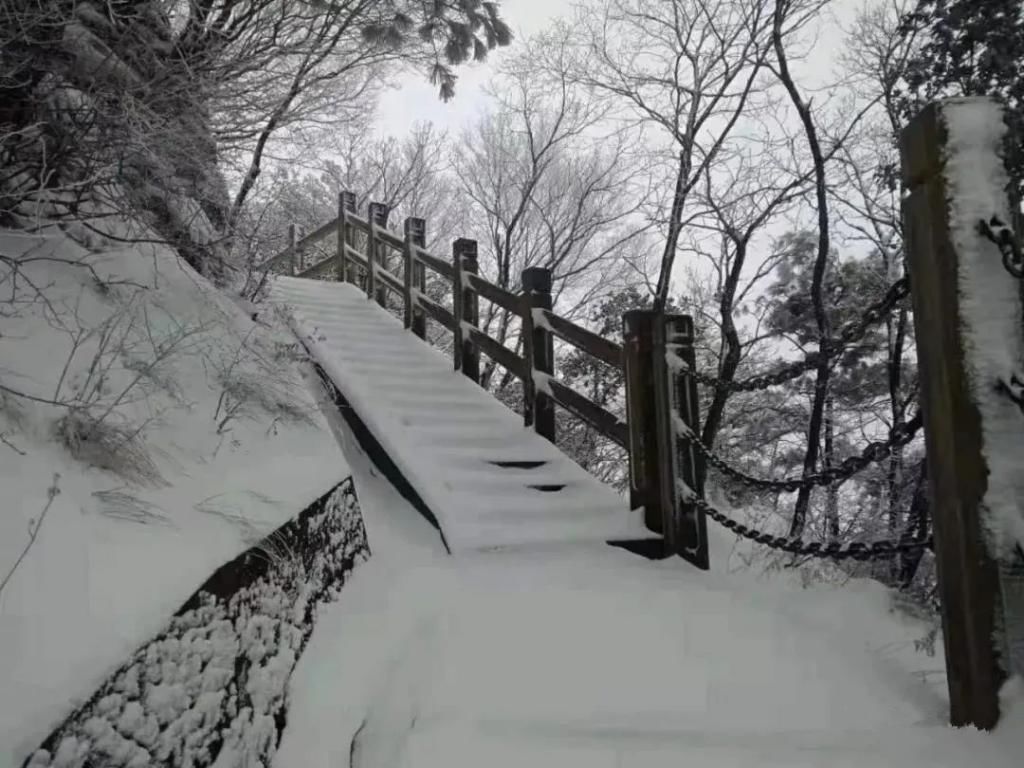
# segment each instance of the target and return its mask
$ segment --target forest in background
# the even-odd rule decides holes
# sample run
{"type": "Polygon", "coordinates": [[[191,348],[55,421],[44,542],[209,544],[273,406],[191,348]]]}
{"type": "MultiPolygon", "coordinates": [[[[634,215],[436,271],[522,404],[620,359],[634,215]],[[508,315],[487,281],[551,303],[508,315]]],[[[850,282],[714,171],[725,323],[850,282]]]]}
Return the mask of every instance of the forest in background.
{"type": "MultiPolygon", "coordinates": [[[[535,36],[514,41],[498,4],[473,0],[191,0],[21,0],[0,10],[0,225],[29,229],[58,221],[88,241],[103,216],[126,216],[145,224],[137,237],[171,243],[192,266],[228,290],[253,296],[253,267],[286,246],[289,224],[309,232],[335,215],[339,190],[356,192],[359,211],[371,200],[387,204],[395,229],[406,215],[426,218],[428,248],[444,257],[455,237],[476,238],[484,277],[515,292],[528,265],[553,269],[557,311],[609,337],[618,337],[624,310],[653,305],[693,315],[698,331],[698,367],[723,383],[702,390],[702,441],[736,467],[758,477],[798,477],[833,467],[909,422],[917,407],[913,317],[904,301],[855,343],[785,385],[745,394],[727,386],[819,349],[904,275],[897,136],[924,103],[942,96],[988,94],[1007,103],[1012,126],[1021,126],[1019,62],[1024,52],[1024,14],[1017,0],[867,2],[841,32],[834,70],[805,83],[803,64],[828,20],[831,3],[817,0],[593,0],[535,36]],[[407,136],[379,138],[373,129],[377,98],[404,71],[423,72],[443,99],[458,98],[458,68],[502,47],[486,109],[476,123],[454,136],[424,122],[407,136]]],[[[793,494],[758,492],[711,471],[714,491],[723,501],[755,511],[765,526],[810,540],[888,539],[928,526],[923,449],[918,441],[845,483],[793,494]]],[[[583,466],[620,489],[625,483],[624,455],[592,430],[561,413],[558,443],[583,466]]],[[[612,411],[623,411],[622,375],[568,349],[556,354],[560,377],[612,411]]],[[[928,557],[855,566],[929,604],[934,603],[934,570],[928,557]]],[[[515,317],[493,307],[480,318],[488,334],[515,349],[521,343],[515,317]]],[[[481,383],[512,407],[522,398],[514,377],[488,363],[481,383]]],[[[0,252],[0,285],[18,283],[19,261],[0,252]]],[[[1015,152],[1008,160],[1019,185],[1022,162],[1015,152]]],[[[19,311],[0,297],[0,313],[19,311]]],[[[821,578],[845,577],[828,567],[821,578]]]]}

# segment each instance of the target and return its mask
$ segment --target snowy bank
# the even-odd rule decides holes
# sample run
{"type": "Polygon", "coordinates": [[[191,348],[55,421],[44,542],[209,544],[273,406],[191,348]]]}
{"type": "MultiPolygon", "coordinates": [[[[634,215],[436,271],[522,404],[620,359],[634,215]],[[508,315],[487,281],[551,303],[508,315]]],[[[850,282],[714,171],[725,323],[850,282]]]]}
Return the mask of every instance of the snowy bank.
{"type": "MultiPolygon", "coordinates": [[[[0,595],[0,768],[16,766],[136,648],[160,631],[173,611],[217,568],[268,534],[348,474],[343,458],[316,407],[293,337],[267,319],[254,322],[248,311],[211,286],[168,248],[143,242],[122,243],[76,228],[49,227],[37,232],[0,231],[0,457],[0,486],[4,503],[0,523],[0,579],[10,576],[0,595]],[[29,530],[41,516],[53,486],[57,491],[30,548],[29,530]]],[[[116,236],[127,239],[152,237],[120,225],[116,236]]]]}

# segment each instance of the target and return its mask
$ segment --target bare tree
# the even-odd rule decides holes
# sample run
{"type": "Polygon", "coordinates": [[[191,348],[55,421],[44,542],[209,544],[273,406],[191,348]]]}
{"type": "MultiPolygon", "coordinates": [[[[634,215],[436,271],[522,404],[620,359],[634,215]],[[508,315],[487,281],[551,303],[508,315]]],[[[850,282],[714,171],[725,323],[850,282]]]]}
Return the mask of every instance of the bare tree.
{"type": "MultiPolygon", "coordinates": [[[[629,140],[621,131],[601,131],[607,112],[587,91],[571,82],[565,67],[537,69],[535,51],[553,41],[549,38],[534,41],[520,58],[508,64],[491,88],[497,106],[464,135],[453,155],[454,172],[468,205],[468,219],[478,240],[484,244],[481,269],[491,281],[508,290],[518,291],[521,270],[534,265],[551,269],[559,312],[570,316],[596,293],[612,288],[631,260],[636,264],[647,223],[639,216],[645,193],[633,185],[635,170],[629,140]]],[[[493,304],[484,309],[481,325],[500,342],[519,345],[518,327],[512,314],[493,304]]],[[[492,360],[484,367],[483,383],[489,386],[496,367],[492,360]]],[[[506,374],[497,387],[502,388],[511,381],[506,374]]]]}
{"type": "Polygon", "coordinates": [[[619,112],[654,128],[654,139],[666,145],[663,163],[672,165],[673,192],[669,210],[655,217],[666,233],[655,300],[662,307],[668,295],[679,239],[688,221],[687,207],[692,191],[715,160],[758,89],[768,45],[769,16],[765,0],[603,0],[594,7],[582,7],[577,13],[572,34],[577,48],[572,70],[573,78],[609,98],[619,112]]]}

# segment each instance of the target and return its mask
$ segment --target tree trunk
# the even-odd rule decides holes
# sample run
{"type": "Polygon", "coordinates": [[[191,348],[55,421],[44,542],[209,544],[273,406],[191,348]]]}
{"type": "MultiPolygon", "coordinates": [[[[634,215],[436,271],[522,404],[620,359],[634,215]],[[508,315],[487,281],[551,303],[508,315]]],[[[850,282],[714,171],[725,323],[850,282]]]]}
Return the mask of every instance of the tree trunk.
{"type": "MultiPolygon", "coordinates": [[[[823,286],[830,248],[829,219],[825,162],[809,105],[802,99],[790,72],[782,38],[782,31],[787,3],[778,2],[775,6],[772,37],[778,65],[779,76],[800,118],[813,161],[818,228],[818,243],[811,288],[813,309],[819,337],[819,349],[824,350],[830,338],[829,319],[824,305],[823,286]]],[[[821,429],[824,418],[824,408],[831,366],[826,355],[822,355],[816,370],[815,389],[807,435],[807,445],[803,467],[803,477],[813,474],[817,467],[821,429]]],[[[789,536],[797,539],[803,533],[812,489],[805,485],[798,491],[789,536]]]]}
{"type": "MultiPolygon", "coordinates": [[[[712,449],[723,421],[724,410],[731,393],[727,386],[734,378],[741,358],[741,345],[732,314],[734,300],[745,259],[747,244],[745,240],[739,239],[735,241],[736,252],[732,266],[723,286],[719,308],[722,326],[723,342],[723,351],[717,377],[719,383],[716,387],[708,409],[701,435],[702,442],[712,449]]],[[[706,477],[706,463],[699,463],[700,481],[702,484],[706,477]]]]}
{"type": "MultiPolygon", "coordinates": [[[[916,485],[908,516],[908,532],[913,529],[913,540],[922,541],[927,537],[929,526],[929,507],[927,489],[927,460],[922,460],[916,485]]],[[[898,583],[901,590],[905,590],[911,586],[924,554],[924,547],[900,554],[898,567],[899,573],[898,583]]]]}
{"type": "MultiPolygon", "coordinates": [[[[823,468],[829,471],[834,465],[834,432],[835,428],[834,419],[834,396],[831,391],[826,396],[825,407],[823,468]]],[[[826,499],[826,515],[827,537],[830,542],[838,541],[840,533],[838,502],[838,484],[834,482],[828,485],[826,499]]]]}
{"type": "Polygon", "coordinates": [[[658,312],[663,312],[667,302],[674,259],[681,230],[681,221],[691,169],[691,160],[689,151],[682,149],[679,154],[679,160],[677,168],[677,177],[665,246],[664,247],[654,303],[654,309],[658,312]]]}

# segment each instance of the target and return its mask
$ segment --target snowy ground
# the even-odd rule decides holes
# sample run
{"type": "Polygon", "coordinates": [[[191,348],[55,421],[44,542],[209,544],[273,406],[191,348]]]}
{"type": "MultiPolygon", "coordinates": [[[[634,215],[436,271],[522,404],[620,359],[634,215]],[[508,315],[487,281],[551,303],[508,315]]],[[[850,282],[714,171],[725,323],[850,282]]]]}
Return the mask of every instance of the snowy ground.
{"type": "Polygon", "coordinates": [[[54,227],[36,235],[0,231],[0,254],[18,260],[22,272],[14,282],[4,268],[0,305],[0,384],[34,396],[73,404],[56,406],[0,395],[0,486],[4,503],[0,521],[0,581],[7,575],[29,540],[28,526],[41,515],[56,472],[58,492],[31,549],[0,594],[0,768],[16,767],[50,730],[138,647],[160,630],[177,607],[215,570],[348,475],[347,467],[288,348],[289,334],[252,322],[246,310],[225,298],[166,248],[93,241],[85,248],[54,227]],[[57,434],[60,421],[71,412],[109,427],[101,437],[128,440],[137,461],[126,467],[114,466],[85,440],[74,458],[57,434]]]}
{"type": "Polygon", "coordinates": [[[712,540],[713,572],[700,573],[679,561],[652,563],[607,546],[579,544],[444,556],[436,535],[348,443],[345,448],[354,474],[373,557],[357,570],[338,602],[322,618],[291,681],[290,721],[275,761],[277,768],[487,766],[677,766],[681,764],[724,766],[1017,766],[1024,739],[1024,696],[1011,685],[1005,722],[995,735],[947,728],[942,661],[913,649],[926,627],[890,609],[887,593],[877,584],[856,581],[841,588],[804,589],[742,573],[723,573],[733,544],[715,532],[712,540]]]}

